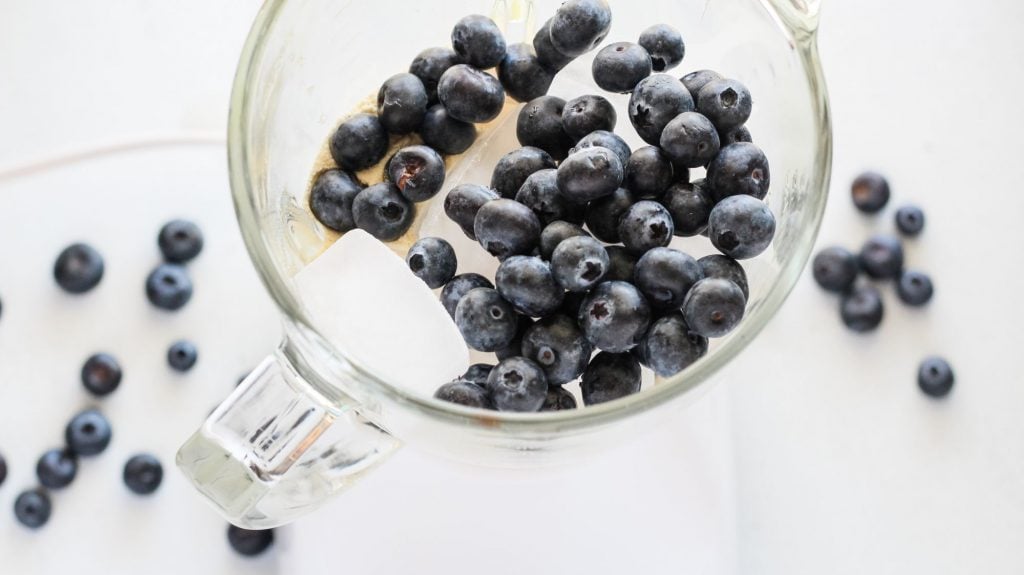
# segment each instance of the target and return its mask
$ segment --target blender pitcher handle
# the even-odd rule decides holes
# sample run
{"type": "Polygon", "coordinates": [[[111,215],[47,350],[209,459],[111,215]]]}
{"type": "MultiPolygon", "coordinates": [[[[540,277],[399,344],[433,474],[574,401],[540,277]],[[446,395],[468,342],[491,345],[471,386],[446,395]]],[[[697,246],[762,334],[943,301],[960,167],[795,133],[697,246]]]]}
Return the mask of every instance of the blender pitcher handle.
{"type": "Polygon", "coordinates": [[[264,529],[284,524],[322,505],[327,499],[348,487],[366,471],[382,461],[400,445],[393,436],[361,415],[358,402],[347,396],[327,398],[300,376],[284,353],[280,349],[263,361],[208,418],[178,451],[176,463],[193,484],[219,511],[228,521],[243,528],[264,529]]]}

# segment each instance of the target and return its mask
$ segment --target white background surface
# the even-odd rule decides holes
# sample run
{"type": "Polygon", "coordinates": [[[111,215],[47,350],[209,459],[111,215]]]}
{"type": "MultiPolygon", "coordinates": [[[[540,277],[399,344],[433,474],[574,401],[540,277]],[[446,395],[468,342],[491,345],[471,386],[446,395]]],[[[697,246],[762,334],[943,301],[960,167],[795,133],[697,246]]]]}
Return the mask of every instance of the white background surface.
{"type": "MultiPolygon", "coordinates": [[[[824,4],[821,45],[835,116],[834,190],[820,241],[857,247],[870,230],[891,230],[891,210],[875,220],[855,216],[845,190],[854,173],[869,166],[890,175],[896,202],[917,201],[930,218],[924,236],[907,244],[909,265],[932,273],[938,293],[927,311],[910,311],[890,299],[882,330],[866,338],[845,332],[836,316],[836,303],[804,278],[771,326],[732,367],[731,380],[668,427],[575,469],[533,474],[507,474],[457,467],[407,449],[311,521],[334,528],[304,572],[543,572],[574,564],[591,573],[677,573],[684,564],[694,573],[1021,573],[1024,566],[1024,390],[1014,368],[1021,335],[1020,215],[1024,210],[1016,173],[1024,115],[1017,101],[1022,82],[1024,4],[1008,0],[967,4],[836,0],[824,4]],[[915,363],[928,352],[950,356],[959,382],[946,402],[929,401],[914,386],[915,363]],[[726,493],[699,510],[718,519],[706,529],[692,521],[694,493],[726,493]],[[687,468],[730,446],[736,455],[725,469],[687,468]],[[716,561],[716,549],[737,550],[734,559],[716,561]],[[702,438],[694,429],[722,431],[702,438]]],[[[13,470],[0,491],[0,558],[5,573],[107,572],[288,573],[289,550],[310,548],[288,539],[303,528],[282,531],[278,551],[255,561],[235,558],[225,548],[222,523],[197,500],[169,465],[182,436],[276,340],[276,318],[244,257],[226,194],[222,151],[202,149],[145,154],[0,185],[7,202],[0,216],[0,407],[0,446],[13,470]],[[111,452],[82,464],[77,482],[56,497],[53,521],[37,534],[18,527],[9,512],[16,491],[30,484],[36,455],[58,442],[65,419],[88,401],[76,383],[80,361],[99,348],[121,356],[127,371],[124,388],[102,405],[116,424],[111,452]],[[197,298],[179,315],[156,314],[141,297],[144,274],[157,260],[153,237],[160,221],[179,215],[196,218],[208,233],[208,248],[193,267],[197,298]],[[80,238],[96,242],[110,266],[101,289],[79,301],[57,293],[48,274],[58,247],[80,238]],[[119,480],[120,464],[136,450],[155,450],[168,466],[168,481],[154,499],[129,498],[119,480]],[[166,370],[162,351],[177,337],[195,338],[202,354],[196,371],[182,378],[166,370]]],[[[223,131],[231,73],[256,5],[255,1],[83,2],[0,0],[0,166],[115,137],[183,130],[223,131]]]]}

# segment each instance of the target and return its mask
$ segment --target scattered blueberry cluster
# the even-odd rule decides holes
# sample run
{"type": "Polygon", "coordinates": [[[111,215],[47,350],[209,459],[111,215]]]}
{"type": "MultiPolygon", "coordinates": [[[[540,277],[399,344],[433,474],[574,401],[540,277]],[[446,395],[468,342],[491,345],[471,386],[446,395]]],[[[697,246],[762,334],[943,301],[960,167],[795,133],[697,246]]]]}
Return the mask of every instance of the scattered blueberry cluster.
{"type": "MultiPolygon", "coordinates": [[[[847,328],[860,333],[874,331],[880,324],[885,313],[881,294],[877,287],[867,280],[895,280],[897,297],[905,304],[914,307],[925,306],[931,299],[935,290],[930,277],[923,272],[905,268],[903,247],[900,239],[887,233],[871,236],[856,254],[841,246],[826,247],[816,254],[812,263],[812,274],[819,286],[826,290],[840,295],[840,317],[847,328]]],[[[866,214],[876,214],[883,210],[891,196],[889,182],[881,175],[874,172],[865,172],[856,177],[851,186],[851,197],[856,208],[866,214]]],[[[953,386],[953,371],[945,360],[932,356],[921,363],[918,375],[918,385],[928,396],[939,397],[946,395],[953,386]]],[[[903,237],[914,238],[922,232],[925,222],[924,212],[917,206],[908,205],[898,209],[895,216],[896,228],[903,237]]]]}

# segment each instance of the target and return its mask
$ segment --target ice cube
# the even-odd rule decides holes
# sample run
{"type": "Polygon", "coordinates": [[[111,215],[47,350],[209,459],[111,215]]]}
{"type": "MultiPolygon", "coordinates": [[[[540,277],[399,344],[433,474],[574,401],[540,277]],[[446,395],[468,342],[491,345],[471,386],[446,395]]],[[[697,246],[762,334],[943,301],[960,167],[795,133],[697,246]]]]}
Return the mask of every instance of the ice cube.
{"type": "Polygon", "coordinates": [[[465,372],[469,364],[469,352],[458,330],[432,290],[411,272],[404,261],[380,241],[359,229],[348,232],[294,276],[299,298],[319,332],[349,359],[383,379],[412,392],[430,395],[442,384],[465,372]]]}

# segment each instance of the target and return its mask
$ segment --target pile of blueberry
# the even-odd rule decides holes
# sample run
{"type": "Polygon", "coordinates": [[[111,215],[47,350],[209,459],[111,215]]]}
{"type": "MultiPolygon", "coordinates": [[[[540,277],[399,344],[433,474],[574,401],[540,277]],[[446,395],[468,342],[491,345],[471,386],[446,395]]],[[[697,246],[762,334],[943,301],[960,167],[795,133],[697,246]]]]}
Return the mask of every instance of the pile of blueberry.
{"type": "MultiPolygon", "coordinates": [[[[841,246],[833,246],[822,249],[815,256],[812,263],[812,274],[819,286],[826,290],[840,295],[840,317],[848,328],[858,333],[870,332],[877,328],[883,319],[884,310],[881,292],[869,280],[895,280],[897,296],[904,304],[915,307],[923,306],[931,300],[934,290],[930,277],[923,272],[904,268],[904,254],[901,240],[892,234],[878,234],[868,239],[857,254],[841,246]]],[[[851,197],[856,208],[866,214],[877,214],[887,205],[891,195],[889,183],[881,174],[866,172],[856,177],[851,186],[851,197]]],[[[919,365],[918,384],[922,391],[932,397],[943,397],[950,391],[954,382],[953,371],[946,361],[938,357],[928,357],[919,365]]],[[[908,205],[898,209],[895,215],[896,228],[905,238],[915,238],[922,232],[925,222],[924,212],[918,206],[908,205]]]]}

